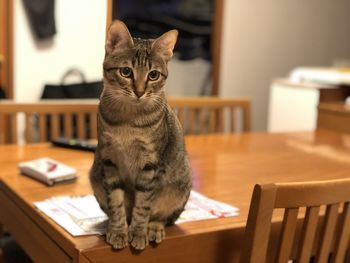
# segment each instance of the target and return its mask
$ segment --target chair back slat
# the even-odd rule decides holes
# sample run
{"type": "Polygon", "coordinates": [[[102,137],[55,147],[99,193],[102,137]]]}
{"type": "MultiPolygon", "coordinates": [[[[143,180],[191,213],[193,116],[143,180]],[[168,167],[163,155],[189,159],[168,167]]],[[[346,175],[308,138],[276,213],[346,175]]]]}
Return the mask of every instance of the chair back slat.
{"type": "Polygon", "coordinates": [[[39,141],[42,142],[48,141],[47,140],[47,136],[46,138],[47,133],[47,129],[46,114],[42,113],[40,113],[39,116],[39,141]]]}
{"type": "Polygon", "coordinates": [[[77,137],[80,139],[85,139],[85,131],[86,133],[85,126],[85,114],[83,113],[78,113],[77,116],[77,130],[78,132],[77,137]]]}
{"type": "Polygon", "coordinates": [[[344,205],[340,221],[340,226],[338,227],[337,236],[335,244],[335,248],[334,257],[333,257],[331,262],[337,263],[340,262],[344,262],[345,260],[345,255],[348,248],[349,239],[350,231],[350,202],[345,202],[344,205]]]}
{"type": "Polygon", "coordinates": [[[297,218],[299,209],[297,208],[288,208],[286,209],[285,210],[284,217],[282,227],[277,253],[277,262],[287,262],[291,255],[291,252],[297,224],[297,218]]]}
{"type": "Polygon", "coordinates": [[[188,111],[188,132],[192,134],[195,133],[195,110],[193,108],[189,108],[188,111]]]}
{"type": "Polygon", "coordinates": [[[209,133],[214,133],[217,131],[215,130],[216,124],[216,113],[214,109],[210,109],[209,125],[209,133]]]}
{"type": "Polygon", "coordinates": [[[64,127],[64,136],[68,138],[72,138],[73,136],[73,121],[72,114],[70,113],[66,113],[63,115],[64,121],[63,119],[64,127]]]}
{"type": "Polygon", "coordinates": [[[243,131],[246,132],[250,131],[251,129],[251,110],[250,105],[245,105],[243,108],[243,131]]]}
{"type": "Polygon", "coordinates": [[[50,139],[54,139],[60,137],[60,115],[56,113],[55,113],[51,115],[52,121],[51,132],[52,138],[50,139]]]}
{"type": "Polygon", "coordinates": [[[27,143],[32,143],[33,141],[33,117],[31,113],[25,113],[25,125],[26,129],[25,130],[25,138],[27,143]]]}
{"type": "Polygon", "coordinates": [[[320,207],[319,206],[316,206],[312,207],[307,207],[306,213],[303,226],[301,238],[301,242],[299,242],[299,251],[297,259],[298,262],[303,263],[309,263],[311,255],[312,248],[314,243],[314,239],[316,232],[317,225],[318,219],[318,215],[320,207]]]}
{"type": "Polygon", "coordinates": [[[241,254],[241,263],[247,263],[245,262],[256,263],[261,263],[266,256],[270,231],[271,221],[274,205],[274,201],[276,189],[274,186],[266,185],[262,186],[256,185],[253,193],[251,206],[255,206],[250,209],[248,217],[252,219],[247,221],[246,233],[247,243],[252,244],[249,246],[243,246],[241,254]]]}
{"type": "Polygon", "coordinates": [[[198,120],[199,124],[199,133],[203,134],[207,133],[207,109],[203,108],[204,109],[199,109],[198,112],[199,117],[198,115],[199,122],[198,120]]]}
{"type": "Polygon", "coordinates": [[[236,108],[231,108],[230,111],[230,118],[231,126],[231,130],[233,133],[236,129],[236,108]]]}
{"type": "Polygon", "coordinates": [[[272,262],[284,263],[290,261],[301,263],[315,262],[320,263],[337,263],[350,262],[350,249],[349,245],[350,229],[350,178],[313,182],[288,183],[261,185],[256,185],[253,192],[247,223],[244,243],[240,258],[240,263],[251,262],[271,262],[271,259],[276,259],[272,262]],[[271,216],[274,209],[285,209],[281,230],[277,232],[278,228],[272,227],[271,216]],[[278,235],[278,245],[274,245],[275,236],[278,235]],[[270,198],[262,198],[268,194],[270,198]],[[270,220],[266,220],[268,214],[270,220]]]}
{"type": "Polygon", "coordinates": [[[326,213],[322,230],[321,234],[321,238],[317,253],[315,254],[317,255],[316,259],[316,263],[328,263],[328,259],[330,254],[331,248],[332,243],[335,231],[336,224],[338,216],[339,210],[339,203],[336,204],[328,205],[326,211],[326,213]]]}
{"type": "Polygon", "coordinates": [[[11,132],[10,139],[15,143],[17,143],[17,118],[18,114],[16,113],[11,113],[9,116],[10,128],[11,132]]]}
{"type": "Polygon", "coordinates": [[[224,115],[223,108],[219,108],[216,110],[217,118],[217,128],[216,132],[221,133],[225,132],[224,131],[224,115]]]}
{"type": "Polygon", "coordinates": [[[90,120],[90,135],[91,139],[97,139],[97,115],[93,113],[91,113],[89,114],[90,120]]]}
{"type": "Polygon", "coordinates": [[[184,129],[185,134],[195,134],[218,133],[228,132],[232,133],[237,131],[237,127],[241,127],[241,131],[250,131],[250,99],[246,98],[229,98],[207,97],[189,97],[181,98],[169,97],[168,102],[173,109],[175,109],[175,113],[177,114],[178,118],[184,129]],[[235,118],[235,109],[242,109],[242,120],[235,118]],[[237,125],[240,120],[241,124],[237,125]]]}
{"type": "Polygon", "coordinates": [[[7,124],[7,117],[9,117],[4,114],[0,114],[0,144],[4,144],[7,140],[6,136],[7,134],[7,127],[6,122],[7,124]]]}

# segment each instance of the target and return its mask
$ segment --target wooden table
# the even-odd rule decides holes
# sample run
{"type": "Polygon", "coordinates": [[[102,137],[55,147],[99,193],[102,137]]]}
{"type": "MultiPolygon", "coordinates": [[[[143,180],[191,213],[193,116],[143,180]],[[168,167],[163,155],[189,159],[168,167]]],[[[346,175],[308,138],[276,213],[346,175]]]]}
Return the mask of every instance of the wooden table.
{"type": "Polygon", "coordinates": [[[186,138],[188,152],[189,152],[194,174],[194,189],[210,197],[240,207],[239,217],[194,222],[166,228],[167,238],[158,246],[150,246],[140,253],[136,253],[129,248],[115,252],[100,236],[72,237],[52,221],[34,208],[32,203],[57,195],[79,195],[91,193],[87,175],[93,158],[92,153],[56,148],[48,144],[21,146],[0,146],[0,219],[15,238],[36,262],[175,262],[237,262],[248,212],[251,194],[255,183],[283,182],[343,178],[350,176],[350,139],[349,135],[324,130],[316,132],[275,134],[258,133],[254,134],[197,136],[186,138]],[[77,183],[47,187],[26,177],[19,175],[16,165],[19,161],[28,160],[45,156],[49,156],[77,168],[80,177],[77,183]]]}

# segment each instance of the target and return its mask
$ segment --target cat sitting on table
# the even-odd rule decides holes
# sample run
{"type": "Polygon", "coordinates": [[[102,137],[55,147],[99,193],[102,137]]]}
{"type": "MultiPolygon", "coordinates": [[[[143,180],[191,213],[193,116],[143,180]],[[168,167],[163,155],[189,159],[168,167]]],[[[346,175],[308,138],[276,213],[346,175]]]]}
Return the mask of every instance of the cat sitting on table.
{"type": "Polygon", "coordinates": [[[103,65],[104,75],[104,88],[100,98],[98,117],[98,144],[90,174],[90,180],[96,199],[109,218],[106,238],[107,242],[117,249],[124,248],[130,242],[131,246],[138,250],[142,250],[148,245],[149,241],[159,243],[165,238],[164,225],[173,224],[182,212],[190,194],[192,180],[190,166],[184,143],[182,128],[175,114],[167,103],[164,86],[168,73],[167,63],[171,59],[178,34],[176,30],[172,30],[155,39],[144,39],[132,38],[125,24],[120,21],[115,20],[108,29],[105,49],[106,53],[103,65]]]}

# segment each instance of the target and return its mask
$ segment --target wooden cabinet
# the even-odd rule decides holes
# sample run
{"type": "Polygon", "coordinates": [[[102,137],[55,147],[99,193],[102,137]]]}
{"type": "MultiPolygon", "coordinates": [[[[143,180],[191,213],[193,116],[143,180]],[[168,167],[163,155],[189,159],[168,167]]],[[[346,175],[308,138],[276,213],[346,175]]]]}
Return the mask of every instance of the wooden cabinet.
{"type": "Polygon", "coordinates": [[[319,103],[318,109],[317,128],[328,129],[334,130],[342,132],[350,133],[350,104],[346,104],[341,102],[334,102],[332,103],[319,103]]]}
{"type": "Polygon", "coordinates": [[[330,116],[329,114],[330,110],[324,110],[324,107],[328,108],[328,106],[321,106],[321,108],[317,108],[319,104],[326,103],[333,103],[343,105],[346,98],[350,96],[350,86],[333,86],[322,84],[307,82],[309,83],[295,83],[288,80],[280,79],[273,81],[270,90],[270,94],[268,116],[268,132],[275,132],[300,131],[312,131],[319,127],[318,118],[321,109],[322,119],[321,127],[323,125],[325,117],[328,120],[330,116]]]}

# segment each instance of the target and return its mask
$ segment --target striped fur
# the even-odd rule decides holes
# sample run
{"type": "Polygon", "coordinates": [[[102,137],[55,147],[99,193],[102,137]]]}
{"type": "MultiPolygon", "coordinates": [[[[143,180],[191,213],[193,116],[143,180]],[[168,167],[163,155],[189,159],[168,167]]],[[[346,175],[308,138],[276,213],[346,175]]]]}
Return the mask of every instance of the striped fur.
{"type": "Polygon", "coordinates": [[[131,39],[126,27],[119,21],[115,21],[110,28],[106,44],[106,54],[104,62],[104,89],[100,99],[98,118],[98,146],[90,175],[90,181],[96,197],[101,207],[109,217],[106,239],[116,250],[125,247],[129,242],[136,249],[143,250],[149,241],[160,243],[165,237],[164,225],[173,223],[183,210],[188,199],[191,187],[191,171],[185,148],[181,126],[172,110],[168,105],[165,97],[164,86],[167,75],[167,63],[171,56],[174,43],[170,43],[169,39],[173,41],[175,32],[169,32],[155,40],[131,39]],[[132,77],[124,77],[120,72],[121,67],[130,67],[133,73],[132,77]],[[151,70],[156,70],[160,72],[158,80],[151,81],[147,76],[151,70]],[[141,97],[136,96],[136,89],[144,91],[141,97]]]}

